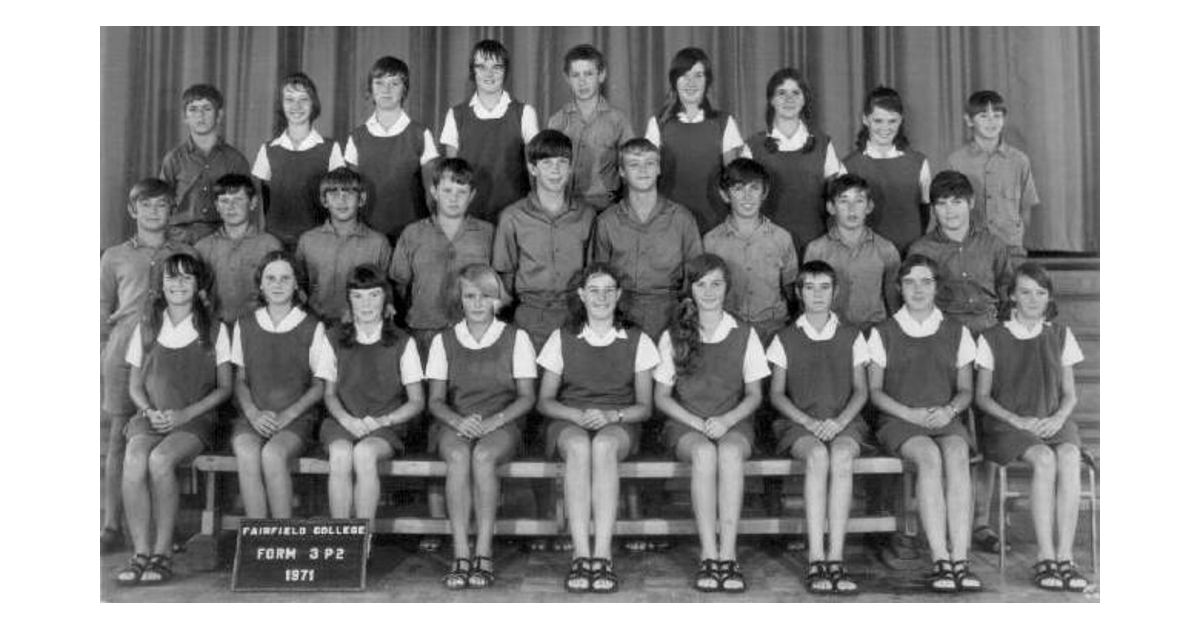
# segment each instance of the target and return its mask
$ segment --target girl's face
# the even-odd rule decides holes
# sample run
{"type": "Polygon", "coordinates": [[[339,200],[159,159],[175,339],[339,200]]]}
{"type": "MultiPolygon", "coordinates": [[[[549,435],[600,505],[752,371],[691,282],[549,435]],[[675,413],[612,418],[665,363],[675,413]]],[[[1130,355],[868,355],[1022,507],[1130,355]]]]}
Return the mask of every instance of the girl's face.
{"type": "Polygon", "coordinates": [[[587,278],[583,287],[578,290],[578,294],[586,309],[589,321],[602,321],[612,319],[621,294],[615,279],[605,273],[598,273],[587,278]]]}
{"type": "Polygon", "coordinates": [[[774,91],[771,98],[771,104],[775,112],[776,119],[789,120],[798,120],[805,102],[803,93],[798,83],[792,79],[785,79],[774,91]]]}
{"type": "Polygon", "coordinates": [[[383,287],[371,287],[373,288],[355,289],[349,289],[349,302],[355,324],[374,324],[382,321],[386,301],[383,287]]]}
{"type": "Polygon", "coordinates": [[[506,68],[502,60],[491,57],[485,57],[480,53],[476,53],[472,60],[476,87],[478,93],[492,95],[499,95],[503,92],[506,73],[506,68]]]}
{"type": "Polygon", "coordinates": [[[1021,318],[1027,320],[1036,320],[1044,317],[1050,298],[1050,293],[1046,288],[1037,283],[1034,279],[1027,276],[1022,275],[1017,277],[1014,289],[1010,298],[1015,306],[1015,312],[1021,318]]]}
{"type": "Polygon", "coordinates": [[[168,306],[178,306],[191,305],[197,290],[197,280],[194,275],[181,271],[166,271],[163,276],[163,293],[168,306]]]}
{"type": "Polygon", "coordinates": [[[497,305],[497,301],[495,297],[487,293],[483,288],[468,280],[460,279],[460,287],[462,307],[465,319],[470,323],[487,325],[492,323],[497,305]]]}
{"type": "Polygon", "coordinates": [[[287,261],[279,260],[269,263],[263,270],[260,290],[269,306],[290,306],[298,286],[294,269],[287,261]]]}
{"type": "Polygon", "coordinates": [[[691,284],[691,295],[699,310],[705,312],[721,311],[723,308],[727,285],[726,279],[721,269],[713,269],[691,284]]]}
{"type": "Polygon", "coordinates": [[[862,121],[868,130],[870,143],[879,146],[890,146],[894,144],[896,136],[899,132],[902,121],[902,117],[899,113],[884,109],[876,106],[870,114],[863,116],[862,121]]]}
{"type": "Polygon", "coordinates": [[[386,75],[372,79],[371,88],[372,99],[377,109],[388,111],[399,109],[405,95],[405,90],[403,81],[399,75],[386,75]]]}
{"type": "Polygon", "coordinates": [[[697,62],[691,69],[677,79],[675,87],[682,104],[686,106],[699,106],[703,99],[707,88],[707,79],[704,64],[697,62]]]}
{"type": "Polygon", "coordinates": [[[831,307],[835,292],[834,279],[823,273],[816,274],[805,274],[801,276],[800,295],[805,313],[813,315],[820,315],[828,313],[831,307]]]}
{"type": "Polygon", "coordinates": [[[282,87],[282,107],[288,123],[292,125],[301,125],[310,123],[313,106],[311,97],[307,90],[301,86],[288,84],[282,87]]]}
{"type": "Polygon", "coordinates": [[[936,282],[932,270],[922,265],[918,265],[911,268],[908,274],[901,279],[901,290],[904,303],[908,310],[912,312],[927,312],[933,309],[936,290],[936,282]]]}

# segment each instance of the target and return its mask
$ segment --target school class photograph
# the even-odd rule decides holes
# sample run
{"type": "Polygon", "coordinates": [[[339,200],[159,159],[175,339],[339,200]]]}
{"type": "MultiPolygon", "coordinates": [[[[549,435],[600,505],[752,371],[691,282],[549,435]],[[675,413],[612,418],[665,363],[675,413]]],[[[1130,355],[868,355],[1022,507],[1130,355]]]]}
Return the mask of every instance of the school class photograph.
{"type": "Polygon", "coordinates": [[[100,598],[101,602],[718,603],[1099,603],[1100,595],[1100,26],[100,26],[100,598]]]}

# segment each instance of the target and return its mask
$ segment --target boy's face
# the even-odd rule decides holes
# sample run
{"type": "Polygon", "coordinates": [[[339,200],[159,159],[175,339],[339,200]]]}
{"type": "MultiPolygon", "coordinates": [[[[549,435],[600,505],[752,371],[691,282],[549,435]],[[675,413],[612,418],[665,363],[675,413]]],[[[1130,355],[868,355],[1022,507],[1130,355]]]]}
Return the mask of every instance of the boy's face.
{"type": "Polygon", "coordinates": [[[329,212],[332,219],[338,222],[346,222],[356,220],[360,205],[364,202],[364,194],[356,189],[348,187],[335,187],[326,190],[322,196],[323,205],[329,212]]]}
{"type": "Polygon", "coordinates": [[[936,281],[931,270],[923,265],[918,265],[911,268],[908,274],[901,279],[901,292],[905,306],[911,311],[925,312],[933,308],[936,291],[936,281]]]}
{"type": "Polygon", "coordinates": [[[571,176],[571,162],[569,158],[563,157],[547,157],[529,165],[529,171],[535,179],[538,189],[547,192],[557,193],[565,190],[571,176]]]}
{"type": "Polygon", "coordinates": [[[475,192],[471,185],[456,183],[449,175],[443,175],[435,186],[431,188],[431,194],[436,203],[436,212],[444,217],[456,219],[465,215],[475,192]]]}
{"type": "Polygon", "coordinates": [[[619,173],[630,190],[640,192],[648,192],[656,190],[657,182],[661,167],[661,159],[657,152],[634,152],[621,155],[619,173]]]}
{"type": "Polygon", "coordinates": [[[994,109],[989,105],[987,110],[978,113],[973,116],[966,116],[967,124],[975,137],[986,140],[995,140],[999,138],[1003,130],[1005,122],[1005,113],[994,109]]]}
{"type": "Polygon", "coordinates": [[[857,188],[851,188],[838,194],[833,201],[827,203],[827,211],[834,216],[837,226],[844,230],[855,230],[860,228],[865,224],[866,218],[873,209],[873,204],[865,190],[857,188]]]}
{"type": "Polygon", "coordinates": [[[282,89],[282,105],[285,116],[289,124],[296,125],[302,125],[310,122],[312,110],[312,99],[304,88],[292,85],[285,85],[282,89]]]}
{"type": "Polygon", "coordinates": [[[880,146],[890,146],[894,143],[902,122],[902,116],[898,113],[878,107],[875,107],[869,115],[864,115],[862,121],[868,130],[871,143],[880,146]]]}
{"type": "Polygon", "coordinates": [[[732,212],[739,218],[753,218],[758,216],[762,204],[768,193],[767,187],[760,181],[750,181],[742,183],[735,183],[726,190],[721,188],[720,193],[723,200],[730,205],[732,212]]]}
{"type": "Polygon", "coordinates": [[[174,200],[167,194],[154,197],[145,197],[137,200],[129,206],[129,213],[134,219],[139,231],[150,232],[163,232],[167,227],[170,215],[174,207],[174,200]]]}
{"type": "Polygon", "coordinates": [[[831,307],[835,293],[835,281],[827,274],[819,273],[817,274],[806,274],[801,277],[800,294],[805,313],[819,315],[828,313],[831,307]]]}
{"type": "Polygon", "coordinates": [[[191,134],[195,136],[205,136],[215,132],[222,116],[222,112],[209,99],[197,99],[189,102],[184,109],[184,118],[191,134]]]}
{"type": "Polygon", "coordinates": [[[371,96],[377,109],[388,111],[393,111],[400,108],[404,95],[404,83],[399,75],[386,75],[372,79],[371,87],[371,96]]]}
{"type": "Polygon", "coordinates": [[[476,89],[480,94],[499,95],[503,92],[506,73],[506,68],[502,60],[492,57],[486,57],[481,53],[476,53],[473,58],[473,65],[476,89]]]}
{"type": "Polygon", "coordinates": [[[352,289],[348,291],[351,310],[355,323],[366,324],[376,323],[382,320],[385,306],[385,297],[383,287],[373,287],[364,289],[352,289]]]}
{"type": "Polygon", "coordinates": [[[963,231],[969,228],[970,212],[973,205],[973,200],[969,198],[953,197],[942,197],[934,201],[934,209],[939,223],[944,230],[954,232],[963,231]]]}
{"type": "Polygon", "coordinates": [[[218,212],[226,227],[239,227],[247,223],[250,211],[254,202],[244,189],[239,188],[233,191],[226,191],[218,196],[216,202],[218,212]]]}
{"type": "Polygon", "coordinates": [[[606,71],[597,70],[595,62],[588,60],[576,60],[571,62],[567,75],[567,80],[576,101],[586,101],[596,98],[599,94],[601,86],[606,79],[606,71]]]}

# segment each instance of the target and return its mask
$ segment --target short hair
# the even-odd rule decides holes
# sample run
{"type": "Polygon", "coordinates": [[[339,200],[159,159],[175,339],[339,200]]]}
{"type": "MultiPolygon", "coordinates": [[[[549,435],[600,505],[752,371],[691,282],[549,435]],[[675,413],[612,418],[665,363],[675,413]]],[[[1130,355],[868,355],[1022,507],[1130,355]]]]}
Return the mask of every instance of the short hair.
{"type": "Polygon", "coordinates": [[[253,199],[256,195],[256,190],[253,182],[250,176],[240,173],[227,173],[216,180],[213,185],[213,192],[214,196],[218,196],[226,194],[235,194],[239,191],[244,191],[249,199],[253,199]]]}
{"type": "Polygon", "coordinates": [[[341,166],[325,173],[321,178],[319,184],[319,195],[323,198],[327,191],[334,189],[347,189],[354,190],[358,192],[364,192],[365,187],[361,175],[348,166],[341,166]]]}
{"type": "Polygon", "coordinates": [[[348,308],[347,312],[350,316],[349,321],[343,321],[338,325],[337,340],[340,345],[347,348],[357,344],[357,332],[353,320],[350,296],[352,291],[357,290],[382,289],[384,304],[384,312],[380,343],[386,347],[394,346],[400,337],[399,329],[387,314],[392,310],[393,300],[392,288],[386,273],[375,264],[362,264],[352,269],[347,276],[345,297],[348,308]]]}
{"type": "Polygon", "coordinates": [[[838,285],[838,280],[836,271],[830,264],[823,260],[816,259],[805,262],[801,265],[798,271],[798,280],[796,284],[797,293],[801,290],[804,278],[825,275],[831,278],[834,290],[838,285]]]}
{"type": "Polygon", "coordinates": [[[1003,98],[999,93],[991,90],[981,90],[973,93],[969,96],[966,105],[966,113],[970,118],[989,109],[1007,114],[1007,107],[1003,98]]]}
{"type": "Polygon", "coordinates": [[[477,55],[484,59],[493,59],[501,63],[505,68],[505,81],[507,82],[509,76],[510,60],[510,56],[506,47],[500,41],[489,39],[484,39],[475,44],[468,59],[469,71],[469,78],[472,83],[476,82],[474,63],[477,55]]]}
{"type": "Polygon", "coordinates": [[[1032,280],[1049,293],[1049,298],[1044,316],[1047,321],[1054,319],[1058,313],[1052,279],[1047,270],[1039,263],[1028,261],[1016,267],[1011,277],[1005,294],[1008,299],[1000,301],[998,317],[1003,321],[1011,318],[1014,305],[1014,298],[1017,286],[1018,278],[1025,277],[1032,280]]]}
{"type": "Polygon", "coordinates": [[[285,76],[281,81],[277,96],[275,115],[276,119],[275,130],[276,134],[282,133],[287,127],[287,120],[283,110],[283,101],[282,92],[285,87],[299,88],[306,92],[312,103],[309,123],[316,121],[319,117],[322,109],[316,86],[310,77],[302,72],[295,72],[285,76]]]}
{"type": "Polygon", "coordinates": [[[462,316],[461,306],[462,298],[462,282],[468,282],[482,290],[486,296],[497,299],[499,308],[503,308],[511,302],[511,298],[500,277],[493,267],[485,263],[472,263],[463,267],[455,276],[454,286],[449,293],[454,297],[453,311],[462,316]]]}
{"type": "Polygon", "coordinates": [[[148,199],[166,196],[170,201],[172,207],[175,205],[174,188],[167,182],[159,178],[151,177],[138,180],[131,188],[129,194],[129,203],[131,204],[148,199]]]}
{"type": "Polygon", "coordinates": [[[721,190],[727,192],[736,185],[743,185],[757,182],[761,184],[764,189],[770,187],[770,175],[764,166],[754,159],[740,157],[735,159],[722,169],[719,184],[721,190]]]}
{"type": "Polygon", "coordinates": [[[661,149],[651,141],[643,137],[638,137],[628,140],[620,145],[618,162],[628,155],[644,153],[653,153],[661,156],[661,149]]]}
{"type": "Polygon", "coordinates": [[[767,134],[772,130],[775,116],[775,111],[772,101],[775,90],[787,80],[792,80],[797,83],[801,91],[804,102],[800,112],[800,118],[807,125],[811,124],[813,113],[813,93],[800,71],[793,67],[786,67],[776,71],[769,79],[766,88],[766,112],[767,134]]]}
{"type": "Polygon", "coordinates": [[[224,104],[224,99],[222,93],[215,87],[209,84],[194,84],[184,90],[181,97],[181,102],[182,106],[185,110],[191,102],[199,100],[209,100],[217,110],[223,110],[224,104]]]}
{"type": "Polygon", "coordinates": [[[537,133],[529,142],[525,148],[528,163],[535,164],[544,159],[560,157],[571,159],[572,155],[572,143],[569,137],[561,131],[550,129],[546,129],[537,133]]]}
{"type": "Polygon", "coordinates": [[[462,158],[455,157],[440,159],[433,171],[434,175],[433,180],[435,187],[445,177],[449,177],[452,182],[456,184],[465,185],[474,188],[474,171],[469,162],[462,158]]]}
{"type": "MultiPolygon", "coordinates": [[[[904,113],[904,106],[899,93],[894,89],[883,86],[877,86],[866,97],[862,111],[862,116],[869,116],[877,107],[884,110],[898,114],[902,117],[900,126],[894,141],[895,147],[901,150],[907,149],[910,145],[905,132],[905,127],[903,119],[904,113]]],[[[856,139],[856,145],[859,151],[865,150],[869,139],[869,130],[863,124],[859,129],[856,139]]]]}
{"type": "Polygon", "coordinates": [[[825,200],[830,203],[834,202],[840,195],[850,190],[857,189],[862,190],[867,197],[868,200],[873,201],[873,193],[872,188],[868,180],[859,175],[852,173],[845,173],[831,178],[826,182],[825,189],[825,200]]]}
{"type": "Polygon", "coordinates": [[[943,170],[935,175],[930,184],[929,197],[931,203],[936,204],[940,199],[955,198],[969,200],[974,198],[974,191],[970,181],[964,174],[954,170],[943,170]]]}
{"type": "Polygon", "coordinates": [[[910,254],[901,264],[898,269],[896,277],[897,286],[902,286],[903,279],[911,272],[913,268],[921,266],[928,268],[931,272],[935,282],[940,284],[941,276],[941,271],[939,265],[934,259],[922,254],[910,254]]]}
{"type": "Polygon", "coordinates": [[[590,44],[581,44],[575,46],[568,50],[564,57],[563,70],[564,74],[569,73],[571,64],[576,61],[592,61],[598,72],[603,72],[606,68],[606,62],[603,53],[590,44]]]}
{"type": "Polygon", "coordinates": [[[266,254],[260,262],[255,271],[254,282],[258,302],[260,306],[266,306],[267,302],[262,293],[262,281],[265,268],[275,262],[281,261],[285,262],[291,267],[296,283],[296,289],[292,297],[292,304],[307,310],[307,277],[305,267],[299,264],[295,256],[285,250],[276,250],[266,254]]]}
{"type": "Polygon", "coordinates": [[[371,94],[373,83],[375,79],[391,76],[398,76],[403,86],[402,102],[407,98],[410,84],[410,74],[408,66],[404,61],[392,56],[383,56],[376,60],[369,70],[366,82],[367,95],[371,94]]]}

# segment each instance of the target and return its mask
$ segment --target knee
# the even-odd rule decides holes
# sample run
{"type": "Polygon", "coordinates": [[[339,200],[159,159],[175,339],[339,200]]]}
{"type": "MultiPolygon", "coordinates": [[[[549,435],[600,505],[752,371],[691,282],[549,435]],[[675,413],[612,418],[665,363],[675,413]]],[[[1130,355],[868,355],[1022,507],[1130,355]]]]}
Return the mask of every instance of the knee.
{"type": "Polygon", "coordinates": [[[599,433],[593,438],[591,447],[594,460],[602,462],[612,461],[616,462],[620,444],[618,438],[613,435],[605,433],[599,433]]]}
{"type": "Polygon", "coordinates": [[[965,440],[957,437],[952,437],[944,439],[940,446],[946,467],[961,468],[965,468],[969,466],[969,448],[965,440]]]}
{"type": "Polygon", "coordinates": [[[808,449],[805,455],[805,460],[806,474],[823,473],[829,469],[830,461],[830,454],[827,448],[824,444],[818,444],[808,449]]]}
{"type": "Polygon", "coordinates": [[[177,463],[176,459],[172,456],[165,454],[160,449],[156,449],[150,452],[148,460],[148,471],[152,478],[157,479],[174,478],[175,470],[177,463]]]}
{"type": "Polygon", "coordinates": [[[694,471],[709,473],[715,470],[717,461],[717,447],[707,440],[702,440],[692,449],[691,456],[691,462],[694,471]]]}
{"type": "Polygon", "coordinates": [[[442,454],[449,467],[454,470],[469,470],[471,460],[470,447],[464,443],[458,443],[454,445],[444,449],[442,454]]]}
{"type": "Polygon", "coordinates": [[[288,460],[287,454],[284,448],[277,444],[270,442],[262,448],[261,455],[262,469],[267,473],[285,473],[287,468],[288,460]]]}
{"type": "Polygon", "coordinates": [[[920,471],[928,473],[933,472],[940,473],[942,466],[942,457],[936,445],[928,440],[922,440],[918,444],[913,444],[909,451],[911,460],[915,463],[920,471]]]}
{"type": "Polygon", "coordinates": [[[373,450],[362,443],[358,443],[353,450],[352,456],[354,468],[358,475],[363,476],[376,476],[378,467],[379,458],[378,453],[373,450]]]}
{"type": "Polygon", "coordinates": [[[262,441],[250,435],[243,434],[235,437],[232,442],[235,455],[239,461],[256,461],[260,458],[262,450],[262,441]]]}
{"type": "Polygon", "coordinates": [[[841,473],[850,473],[853,464],[853,460],[858,456],[858,446],[852,441],[835,440],[830,450],[831,468],[833,471],[841,473]]]}
{"type": "Polygon", "coordinates": [[[1078,471],[1081,465],[1082,456],[1079,447],[1073,444],[1060,444],[1055,450],[1059,469],[1065,471],[1078,471]]]}
{"type": "Polygon", "coordinates": [[[353,458],[352,451],[353,447],[346,440],[338,440],[329,445],[329,462],[331,474],[349,474],[351,470],[353,458]]]}
{"type": "Polygon", "coordinates": [[[726,469],[740,468],[743,464],[745,460],[745,453],[740,444],[722,441],[717,446],[719,464],[721,468],[726,469]]]}
{"type": "Polygon", "coordinates": [[[477,445],[471,454],[472,466],[477,470],[490,470],[494,468],[498,459],[496,453],[491,449],[477,445]]]}
{"type": "Polygon", "coordinates": [[[1030,448],[1024,457],[1033,467],[1036,475],[1052,475],[1056,467],[1056,458],[1054,453],[1051,448],[1045,445],[1037,445],[1030,448]]]}

